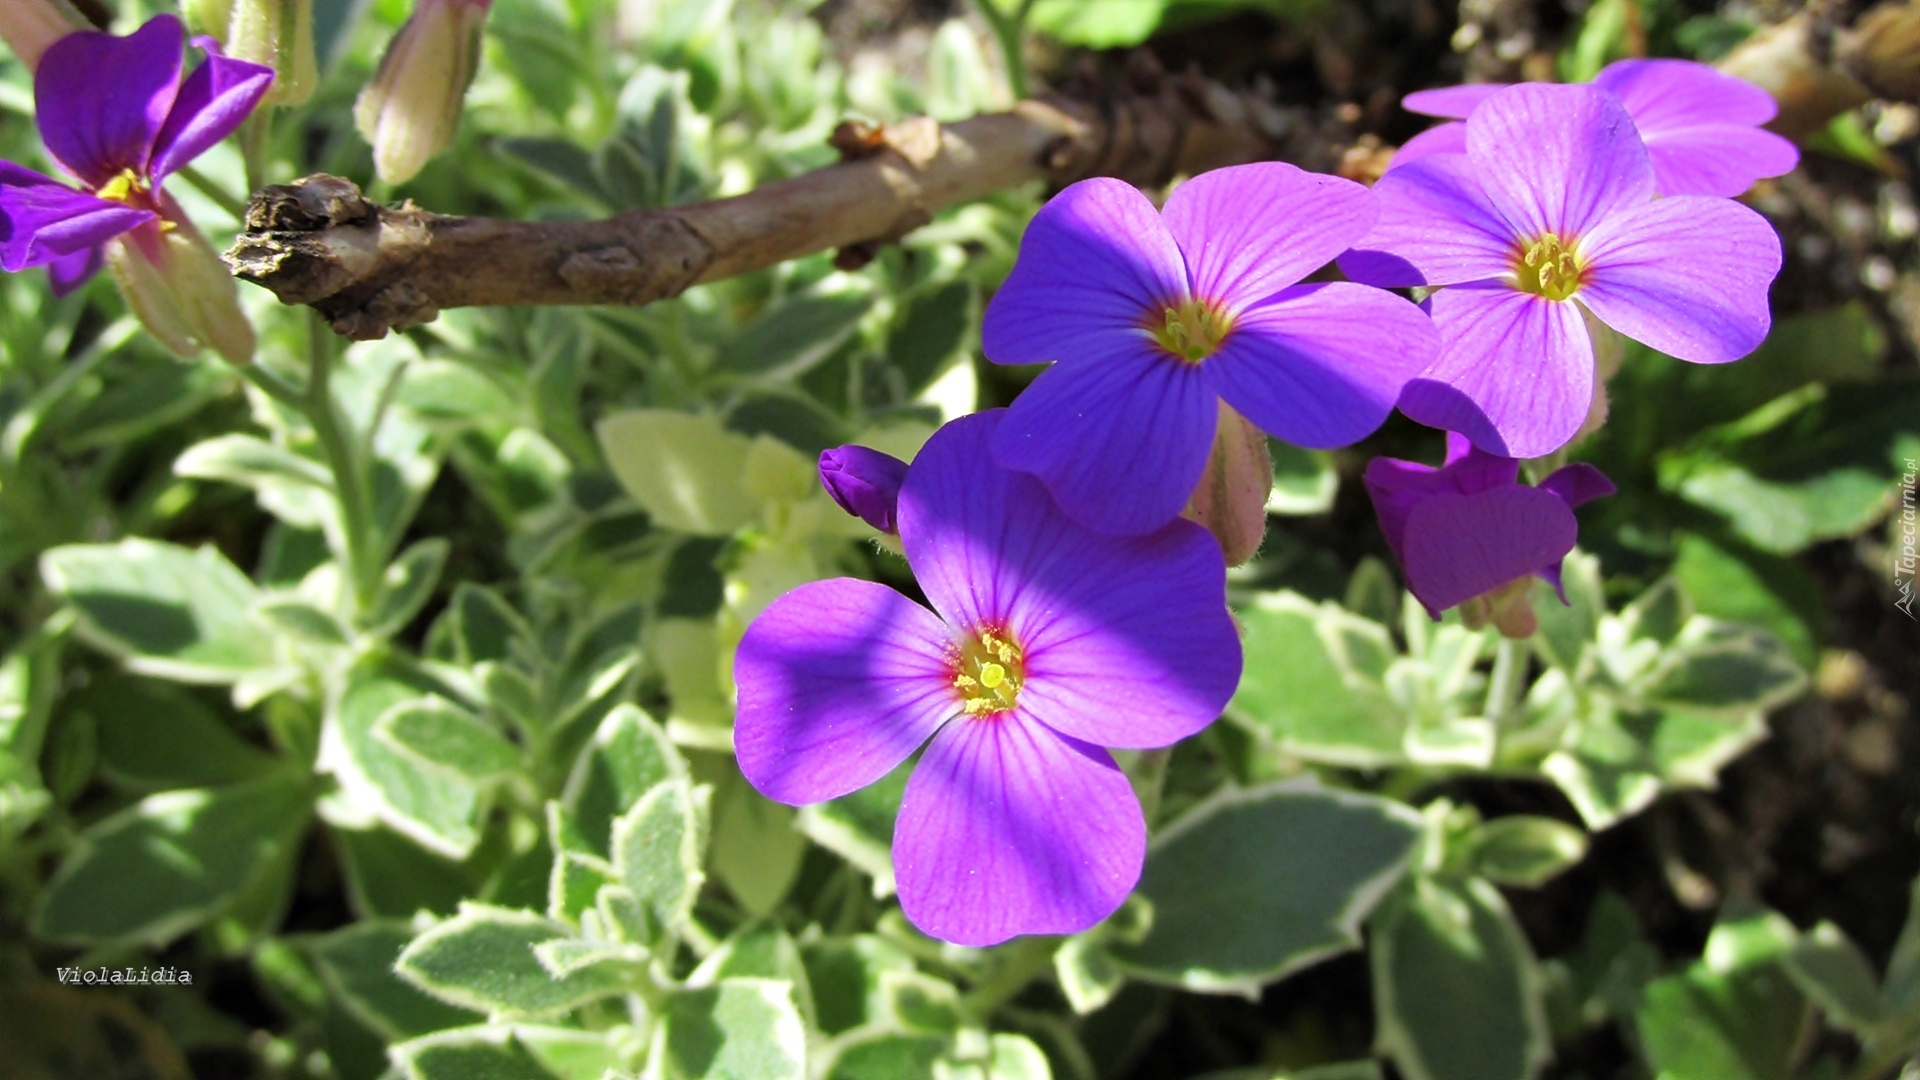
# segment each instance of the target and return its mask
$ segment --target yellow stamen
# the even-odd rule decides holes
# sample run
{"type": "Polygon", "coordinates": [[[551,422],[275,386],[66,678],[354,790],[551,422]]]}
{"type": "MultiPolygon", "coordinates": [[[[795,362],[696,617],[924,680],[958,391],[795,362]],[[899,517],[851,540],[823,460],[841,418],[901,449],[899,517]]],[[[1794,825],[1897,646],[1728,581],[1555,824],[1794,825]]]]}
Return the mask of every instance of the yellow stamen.
{"type": "Polygon", "coordinates": [[[1563,301],[1572,296],[1581,286],[1584,269],[1575,253],[1573,243],[1553,234],[1547,234],[1516,250],[1514,256],[1515,285],[1521,290],[1553,301],[1563,301]]]}
{"type": "Polygon", "coordinates": [[[953,685],[959,692],[965,714],[974,717],[988,716],[1014,708],[1024,677],[1021,649],[993,628],[980,630],[976,637],[960,645],[955,652],[953,685]]]}
{"type": "Polygon", "coordinates": [[[1149,317],[1146,321],[1146,329],[1160,347],[1175,358],[1190,363],[1197,363],[1216,353],[1231,331],[1232,319],[1228,312],[1205,301],[1193,299],[1164,308],[1160,320],[1149,317]]]}

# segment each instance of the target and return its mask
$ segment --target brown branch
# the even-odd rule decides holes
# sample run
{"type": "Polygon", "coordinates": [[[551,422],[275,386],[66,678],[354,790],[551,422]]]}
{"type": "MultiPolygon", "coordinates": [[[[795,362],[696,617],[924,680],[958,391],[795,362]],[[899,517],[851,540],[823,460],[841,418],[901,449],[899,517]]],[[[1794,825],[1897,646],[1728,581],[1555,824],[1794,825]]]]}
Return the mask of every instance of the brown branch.
{"type": "Polygon", "coordinates": [[[1143,58],[1119,92],[1101,94],[1080,89],[945,126],[922,117],[883,129],[844,124],[833,140],[846,161],[731,198],[659,210],[637,210],[593,222],[521,222],[437,215],[408,204],[394,210],[369,203],[351,182],[324,174],[261,190],[250,202],[245,230],[225,257],[238,276],[270,288],[286,303],[313,305],[344,335],[363,340],[434,318],[441,309],[485,305],[641,304],[672,297],[698,283],[720,280],[813,253],[839,248],[843,265],[855,265],[929,220],[936,211],[1037,180],[1059,185],[1092,175],[1112,175],[1143,186],[1164,184],[1177,175],[1286,153],[1294,160],[1324,158],[1326,147],[1351,142],[1345,131],[1331,139],[1312,139],[1317,118],[1276,106],[1261,92],[1236,93],[1200,76],[1166,76],[1143,58]]]}

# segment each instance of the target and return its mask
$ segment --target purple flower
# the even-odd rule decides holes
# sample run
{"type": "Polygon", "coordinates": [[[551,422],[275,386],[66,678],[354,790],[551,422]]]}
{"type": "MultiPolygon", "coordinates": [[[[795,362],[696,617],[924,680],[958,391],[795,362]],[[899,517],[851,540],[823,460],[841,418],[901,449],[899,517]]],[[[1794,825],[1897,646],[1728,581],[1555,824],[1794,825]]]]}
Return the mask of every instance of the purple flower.
{"type": "Polygon", "coordinates": [[[956,420],[938,431],[916,457],[900,493],[898,523],[905,554],[934,611],[876,583],[842,578],[805,585],[778,599],[748,627],[734,663],[739,695],[734,741],[742,773],[767,797],[794,805],[832,799],[874,782],[926,745],[909,780],[893,837],[895,871],[903,912],[922,931],[950,942],[984,947],[1021,934],[1066,934],[1086,928],[1115,911],[1137,880],[1144,859],[1145,823],[1127,779],[1103,747],[1160,748],[1201,730],[1221,712],[1239,680],[1242,651],[1224,600],[1224,565],[1214,540],[1195,524],[1176,520],[1150,535],[1122,539],[1093,532],[1065,517],[1034,478],[992,465],[989,445],[1009,420],[998,410],[956,420]]]}
{"type": "Polygon", "coordinates": [[[1483,453],[1457,433],[1449,433],[1447,458],[1441,469],[1387,457],[1370,461],[1363,478],[1390,550],[1401,566],[1409,589],[1435,619],[1446,609],[1491,596],[1494,620],[1505,630],[1523,628],[1500,620],[1501,611],[1525,611],[1524,631],[1531,634],[1531,608],[1518,606],[1525,598],[1525,583],[1535,575],[1546,579],[1566,601],[1560,578],[1562,558],[1575,546],[1578,528],[1572,510],[1592,499],[1615,492],[1614,485],[1594,466],[1576,462],[1549,475],[1537,488],[1519,484],[1519,460],[1483,453]]]}
{"type": "Polygon", "coordinates": [[[1378,212],[1367,190],[1352,182],[1271,163],[1222,169],[1193,178],[1175,190],[1160,213],[1140,192],[1114,179],[1091,179],[1071,185],[1042,208],[1025,233],[1015,267],[985,311],[982,350],[996,364],[1055,362],[1015,403],[993,440],[994,461],[1038,476],[1070,516],[1100,531],[1131,536],[1156,529],[1181,512],[1203,471],[1222,401],[1263,430],[1297,445],[1322,449],[1353,443],[1383,423],[1407,379],[1428,364],[1437,348],[1433,329],[1413,305],[1391,294],[1351,283],[1296,284],[1365,234],[1378,212]]]}
{"type": "Polygon", "coordinates": [[[1552,453],[1576,435],[1594,402],[1595,353],[1582,310],[1618,332],[1683,360],[1713,364],[1737,359],[1756,348],[1770,328],[1767,288],[1781,265],[1780,239],[1763,217],[1729,199],[1686,195],[1655,199],[1653,164],[1623,107],[1612,94],[1594,87],[1522,84],[1492,94],[1466,121],[1467,152],[1429,156],[1390,171],[1374,189],[1382,207],[1379,223],[1339,264],[1351,278],[1382,286],[1443,286],[1426,301],[1442,341],[1439,359],[1406,386],[1398,407],[1421,424],[1464,433],[1481,449],[1517,458],[1552,453]]]}
{"type": "Polygon", "coordinates": [[[160,187],[167,176],[223,139],[243,121],[272,83],[272,69],[219,56],[210,38],[194,39],[210,56],[188,77],[181,79],[184,32],[177,16],[159,15],[125,38],[88,30],[66,35],[47,49],[35,74],[37,122],[49,154],[85,188],[78,191],[38,172],[10,162],[0,162],[0,268],[10,271],[47,265],[57,294],[70,291],[103,265],[105,242],[143,227],[156,233],[143,247],[158,250],[158,232],[185,223],[184,215],[160,187]]]}
{"type": "Polygon", "coordinates": [[[848,513],[860,518],[877,530],[888,534],[896,532],[896,507],[901,485],[908,472],[908,464],[883,452],[852,444],[821,452],[818,465],[821,483],[835,503],[848,513]]]}
{"type": "MultiPolygon", "coordinates": [[[[1786,174],[1798,164],[1798,152],[1791,142],[1759,127],[1777,115],[1777,105],[1767,91],[1706,65],[1674,59],[1621,60],[1602,69],[1591,84],[1615,94],[1631,117],[1651,156],[1658,194],[1738,196],[1759,180],[1786,174]]],[[[1413,112],[1457,120],[1468,118],[1477,105],[1507,85],[1487,83],[1443,88],[1409,94],[1402,103],[1413,112]]],[[[1391,163],[1395,168],[1434,153],[1466,150],[1465,125],[1448,122],[1423,133],[1403,145],[1391,163]]]]}

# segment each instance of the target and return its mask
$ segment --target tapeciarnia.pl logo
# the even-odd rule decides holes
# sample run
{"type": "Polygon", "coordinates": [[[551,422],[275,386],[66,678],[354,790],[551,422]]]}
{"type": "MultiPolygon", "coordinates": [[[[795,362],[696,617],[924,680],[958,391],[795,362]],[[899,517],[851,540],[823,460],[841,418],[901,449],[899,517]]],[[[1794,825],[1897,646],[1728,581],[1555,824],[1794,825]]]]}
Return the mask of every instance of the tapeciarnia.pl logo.
{"type": "Polygon", "coordinates": [[[1916,459],[1906,457],[1903,461],[1905,470],[1901,478],[1901,502],[1898,523],[1899,540],[1893,557],[1893,583],[1898,597],[1894,605],[1910,618],[1920,622],[1914,611],[1916,564],[1920,561],[1916,541],[1920,528],[1916,521],[1916,459]]]}

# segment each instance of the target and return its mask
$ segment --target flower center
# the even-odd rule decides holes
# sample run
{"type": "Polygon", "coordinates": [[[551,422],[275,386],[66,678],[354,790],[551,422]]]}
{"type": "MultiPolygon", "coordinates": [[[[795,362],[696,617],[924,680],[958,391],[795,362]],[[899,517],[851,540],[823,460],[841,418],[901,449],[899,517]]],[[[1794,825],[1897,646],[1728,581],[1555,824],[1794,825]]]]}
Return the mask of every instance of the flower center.
{"type": "Polygon", "coordinates": [[[955,659],[953,685],[959,691],[966,714],[973,717],[983,717],[1011,709],[1015,704],[1024,676],[1021,650],[999,630],[984,628],[961,646],[955,659]]]}
{"type": "Polygon", "coordinates": [[[1147,317],[1146,328],[1157,344],[1174,357],[1188,363],[1198,363],[1216,352],[1231,331],[1232,319],[1227,312],[1198,299],[1190,299],[1176,306],[1165,307],[1161,318],[1147,317]]]}
{"type": "Polygon", "coordinates": [[[1523,291],[1555,301],[1565,301],[1580,288],[1583,269],[1572,248],[1572,244],[1549,233],[1514,253],[1516,284],[1523,291]]]}
{"type": "Polygon", "coordinates": [[[148,208],[151,201],[150,189],[147,181],[129,167],[93,191],[98,198],[144,209],[148,208]]]}

